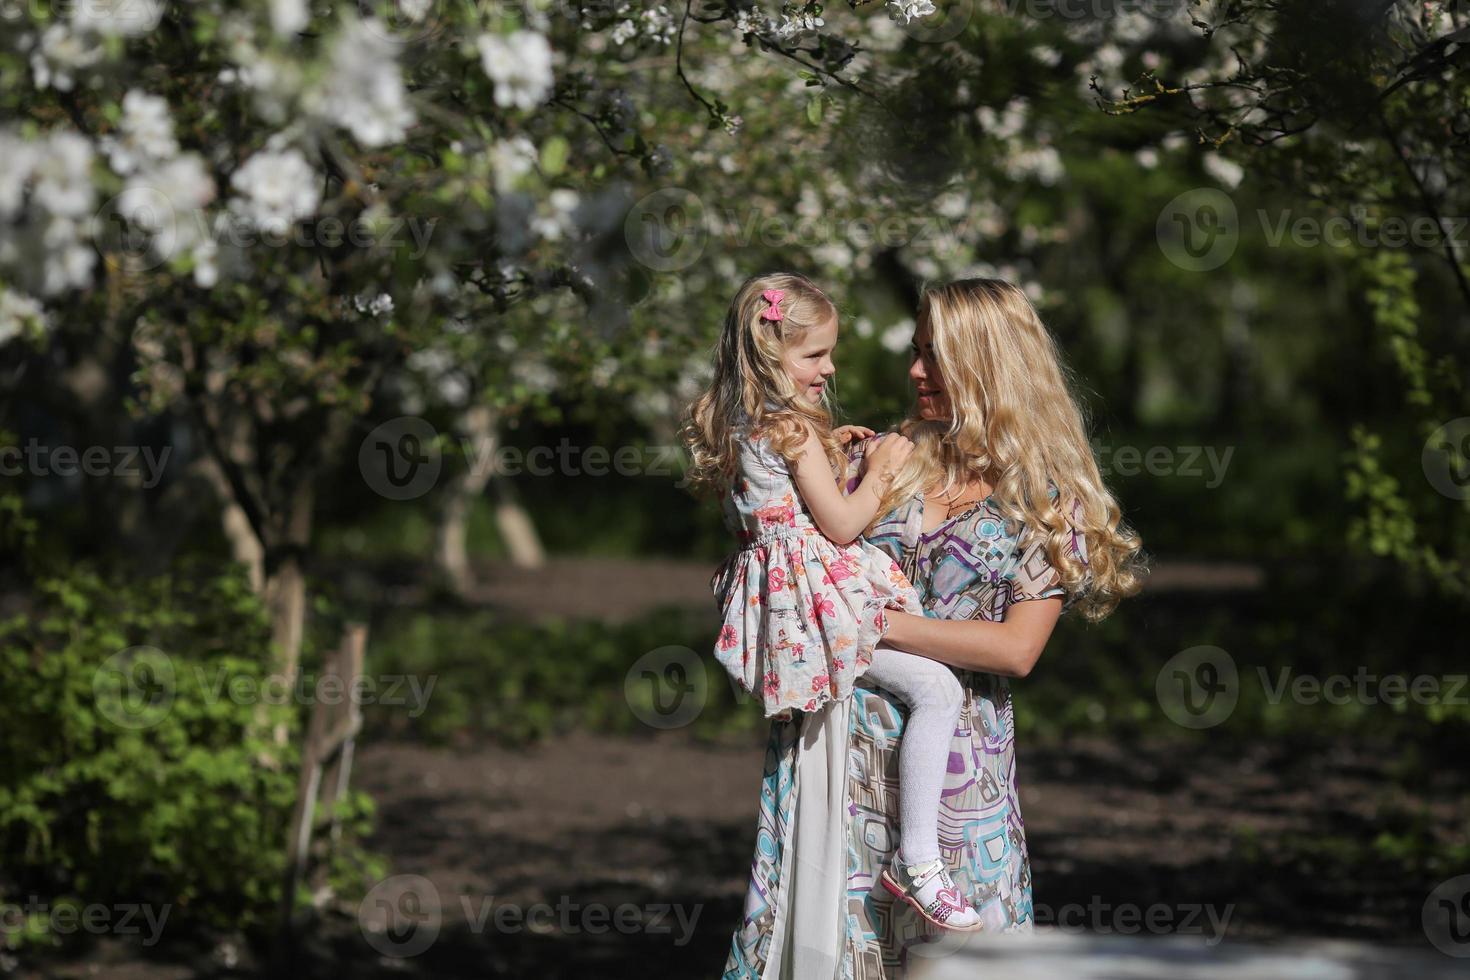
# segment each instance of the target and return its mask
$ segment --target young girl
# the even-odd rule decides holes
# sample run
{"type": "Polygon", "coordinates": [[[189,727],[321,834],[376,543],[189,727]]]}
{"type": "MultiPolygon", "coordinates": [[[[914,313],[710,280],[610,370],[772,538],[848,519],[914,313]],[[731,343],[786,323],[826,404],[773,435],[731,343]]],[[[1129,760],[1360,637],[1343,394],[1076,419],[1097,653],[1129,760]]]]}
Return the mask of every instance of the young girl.
{"type": "Polygon", "coordinates": [[[964,692],[952,670],[939,662],[877,645],[888,628],[887,607],[922,615],[918,594],[890,557],[858,536],[876,518],[880,500],[913,446],[897,433],[883,436],[867,457],[866,476],[846,497],[838,488],[847,466],[841,444],[873,432],[853,426],[833,430],[826,400],[838,330],[837,311],[831,300],[807,279],[792,273],[748,278],[731,303],[717,349],[712,383],[691,408],[685,435],[693,458],[692,483],[723,493],[726,523],[736,531],[741,547],[716,572],[711,584],[723,617],[715,656],[741,686],[759,698],[768,717],[815,711],[830,700],[850,697],[855,679],[862,674],[902,699],[910,711],[899,750],[900,842],[892,871],[882,875],[885,886],[939,927],[962,931],[978,930],[981,920],[959,891],[940,855],[937,828],[940,795],[964,692]]]}

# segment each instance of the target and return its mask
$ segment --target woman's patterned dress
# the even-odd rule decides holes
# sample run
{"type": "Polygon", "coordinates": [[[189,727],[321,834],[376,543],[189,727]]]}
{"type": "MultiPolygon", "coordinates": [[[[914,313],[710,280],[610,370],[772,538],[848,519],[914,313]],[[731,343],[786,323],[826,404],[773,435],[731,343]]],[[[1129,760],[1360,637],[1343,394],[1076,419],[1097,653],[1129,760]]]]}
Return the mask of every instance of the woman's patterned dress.
{"type": "MultiPolygon", "coordinates": [[[[909,907],[872,888],[897,846],[897,753],[905,722],[904,707],[895,696],[860,679],[854,691],[849,727],[845,941],[837,977],[854,980],[916,978],[966,936],[934,929],[909,907]]],[[[1033,924],[1032,885],[1023,824],[1016,792],[1013,717],[1009,684],[999,675],[955,669],[968,695],[953,742],[939,818],[941,851],[957,882],[986,922],[986,932],[1030,930],[1033,924]]],[[[1009,527],[989,497],[926,534],[922,532],[923,499],[919,495],[884,518],[869,539],[896,559],[918,591],[928,615],[946,619],[1002,620],[1012,603],[1060,595],[1070,605],[1038,537],[1022,546],[1025,528],[1009,527]]],[[[735,934],[723,976],[728,980],[763,976],[773,925],[783,899],[782,867],[792,867],[794,780],[800,720],[773,722],[763,775],[754,862],[742,922],[735,934]]],[[[1085,538],[1074,530],[1071,547],[1079,560],[1086,561],[1085,538]]]]}

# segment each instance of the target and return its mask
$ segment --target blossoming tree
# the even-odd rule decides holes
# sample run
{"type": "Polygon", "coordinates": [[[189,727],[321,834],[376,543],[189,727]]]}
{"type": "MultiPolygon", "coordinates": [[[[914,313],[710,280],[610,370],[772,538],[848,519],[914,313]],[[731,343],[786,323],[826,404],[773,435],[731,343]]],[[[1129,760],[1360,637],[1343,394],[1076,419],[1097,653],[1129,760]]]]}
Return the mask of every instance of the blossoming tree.
{"type": "MultiPolygon", "coordinates": [[[[827,27],[816,3],[768,16],[743,3],[686,3],[681,13],[662,6],[562,7],[414,2],[307,5],[304,0],[174,3],[163,0],[87,0],[63,7],[7,6],[0,17],[0,351],[10,369],[61,362],[60,381],[127,386],[139,410],[179,415],[207,451],[198,462],[222,495],[225,526],[271,608],[281,671],[294,673],[307,608],[303,569],[321,472],[344,453],[385,375],[430,367],[410,354],[449,347],[480,366],[478,387],[494,390],[539,322],[511,313],[536,296],[574,297],[611,331],[629,281],[643,273],[622,242],[629,182],[667,172],[671,164],[666,138],[697,128],[734,139],[743,121],[697,82],[701,62],[738,52],[746,71],[770,76],[796,65],[831,84],[842,82],[854,47],[827,27]],[[655,65],[640,64],[640,52],[657,50],[655,65]]],[[[890,15],[906,24],[934,9],[924,0],[889,0],[890,15]]]]}

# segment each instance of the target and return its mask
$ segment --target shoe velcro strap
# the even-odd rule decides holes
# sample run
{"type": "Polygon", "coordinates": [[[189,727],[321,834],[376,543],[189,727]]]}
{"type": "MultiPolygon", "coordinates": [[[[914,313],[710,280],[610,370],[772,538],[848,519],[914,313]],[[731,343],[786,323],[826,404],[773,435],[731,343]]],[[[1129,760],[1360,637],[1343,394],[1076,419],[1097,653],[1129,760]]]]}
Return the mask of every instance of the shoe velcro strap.
{"type": "MultiPolygon", "coordinates": [[[[928,863],[923,872],[912,875],[912,887],[921,888],[936,875],[943,874],[945,866],[941,858],[928,863]]],[[[914,867],[910,866],[911,875],[914,867]]]]}

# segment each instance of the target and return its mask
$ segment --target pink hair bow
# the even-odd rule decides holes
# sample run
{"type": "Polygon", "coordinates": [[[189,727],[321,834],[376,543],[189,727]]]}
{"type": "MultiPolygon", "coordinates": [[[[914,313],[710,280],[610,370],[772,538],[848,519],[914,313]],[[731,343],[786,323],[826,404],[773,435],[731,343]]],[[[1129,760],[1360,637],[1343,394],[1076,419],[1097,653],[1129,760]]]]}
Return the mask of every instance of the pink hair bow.
{"type": "Polygon", "coordinates": [[[784,291],[779,289],[768,289],[763,291],[762,296],[771,306],[761,312],[761,317],[766,320],[775,321],[781,321],[784,316],[778,305],[785,295],[784,291]]]}

